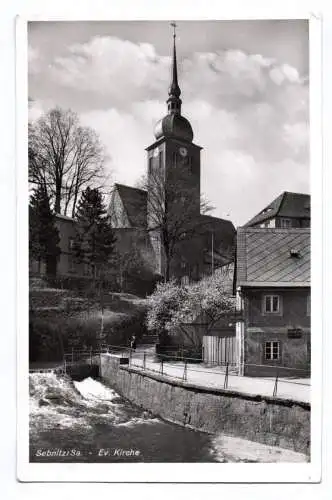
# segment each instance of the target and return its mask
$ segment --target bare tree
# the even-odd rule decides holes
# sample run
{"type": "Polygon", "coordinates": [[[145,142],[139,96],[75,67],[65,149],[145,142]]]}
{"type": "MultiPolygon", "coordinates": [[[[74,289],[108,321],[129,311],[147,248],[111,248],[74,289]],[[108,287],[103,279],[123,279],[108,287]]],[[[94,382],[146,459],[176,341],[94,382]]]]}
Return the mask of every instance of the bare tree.
{"type": "Polygon", "coordinates": [[[46,189],[55,211],[67,215],[70,210],[73,217],[79,195],[87,185],[99,188],[104,184],[105,178],[103,166],[105,159],[104,149],[97,135],[91,128],[80,126],[77,114],[69,110],[64,110],[60,108],[54,108],[40,118],[33,124],[29,124],[29,181],[33,184],[41,185],[46,189]]]}
{"type": "Polygon", "coordinates": [[[150,171],[147,179],[141,179],[140,186],[148,192],[147,203],[148,230],[154,233],[160,242],[161,250],[164,262],[164,277],[165,281],[169,281],[171,272],[171,263],[176,254],[180,254],[184,243],[193,239],[202,230],[203,218],[200,216],[209,212],[212,209],[199,193],[199,186],[195,181],[189,170],[189,166],[181,166],[180,170],[173,167],[166,174],[163,169],[157,168],[150,171]]]}

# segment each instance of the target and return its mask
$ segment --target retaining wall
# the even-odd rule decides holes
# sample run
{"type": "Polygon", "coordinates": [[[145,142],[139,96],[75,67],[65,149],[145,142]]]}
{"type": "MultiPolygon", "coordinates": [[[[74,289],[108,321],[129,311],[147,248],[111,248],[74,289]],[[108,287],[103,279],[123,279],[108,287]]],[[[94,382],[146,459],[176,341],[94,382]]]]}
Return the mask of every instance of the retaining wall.
{"type": "Polygon", "coordinates": [[[169,380],[157,374],[149,373],[124,365],[120,365],[120,359],[108,354],[101,354],[100,365],[100,375],[104,382],[110,385],[120,394],[135,404],[150,411],[155,415],[176,423],[189,426],[198,430],[213,433],[223,433],[227,435],[239,437],[308,454],[310,453],[310,404],[258,395],[254,396],[229,390],[205,388],[179,380],[169,380]]]}

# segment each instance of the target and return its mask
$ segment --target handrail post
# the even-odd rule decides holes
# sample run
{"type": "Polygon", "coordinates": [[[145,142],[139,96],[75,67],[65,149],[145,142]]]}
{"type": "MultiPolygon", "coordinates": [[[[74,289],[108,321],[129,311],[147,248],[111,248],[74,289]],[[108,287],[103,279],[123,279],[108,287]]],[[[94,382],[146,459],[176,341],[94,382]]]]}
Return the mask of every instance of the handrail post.
{"type": "Polygon", "coordinates": [[[90,346],[90,366],[92,366],[92,346],[90,346]]]}
{"type": "Polygon", "coordinates": [[[132,350],[133,349],[129,348],[129,365],[131,365],[132,359],[132,350]]]}
{"type": "Polygon", "coordinates": [[[273,397],[276,397],[277,396],[278,380],[278,370],[276,373],[275,385],[274,383],[273,397]]]}
{"type": "Polygon", "coordinates": [[[74,348],[72,346],[71,358],[73,364],[74,362],[74,348]]]}
{"type": "Polygon", "coordinates": [[[187,361],[186,359],[184,366],[183,380],[186,381],[187,381],[187,361]]]}
{"type": "Polygon", "coordinates": [[[228,380],[229,366],[229,362],[227,362],[226,365],[226,369],[224,383],[224,389],[227,389],[228,387],[228,380]]]}
{"type": "Polygon", "coordinates": [[[146,353],[144,350],[143,357],[143,370],[147,369],[146,368],[146,353]]]}
{"type": "Polygon", "coordinates": [[[161,363],[160,372],[162,376],[163,374],[163,365],[164,361],[165,360],[161,359],[161,363]]]}

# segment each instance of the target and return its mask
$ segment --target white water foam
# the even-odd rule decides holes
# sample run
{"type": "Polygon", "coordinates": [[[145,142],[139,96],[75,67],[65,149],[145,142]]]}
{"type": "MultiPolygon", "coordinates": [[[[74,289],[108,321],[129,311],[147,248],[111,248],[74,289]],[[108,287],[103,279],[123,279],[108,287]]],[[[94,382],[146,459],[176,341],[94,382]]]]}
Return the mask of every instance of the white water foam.
{"type": "Polygon", "coordinates": [[[85,399],[90,400],[96,400],[111,401],[115,398],[117,398],[120,396],[112,389],[107,387],[100,382],[95,380],[89,377],[79,382],[74,380],[74,385],[77,390],[85,399]]]}
{"type": "Polygon", "coordinates": [[[42,374],[36,373],[30,375],[30,430],[37,433],[39,429],[63,428],[64,429],[84,427],[89,430],[96,422],[118,426],[124,426],[129,427],[141,424],[158,423],[158,419],[150,418],[150,413],[129,407],[114,390],[89,377],[79,382],[53,373],[42,374]]]}

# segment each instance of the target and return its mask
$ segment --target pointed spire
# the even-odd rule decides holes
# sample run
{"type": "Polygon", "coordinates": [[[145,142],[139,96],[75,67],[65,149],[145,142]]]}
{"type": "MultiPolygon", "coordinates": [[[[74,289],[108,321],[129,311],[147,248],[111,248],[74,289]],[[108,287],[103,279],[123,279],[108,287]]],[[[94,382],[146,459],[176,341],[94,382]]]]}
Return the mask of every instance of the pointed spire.
{"type": "Polygon", "coordinates": [[[180,88],[178,84],[177,66],[176,51],[176,28],[177,26],[175,22],[172,22],[171,25],[173,28],[173,49],[172,72],[172,79],[171,84],[169,88],[169,97],[167,101],[168,106],[168,110],[170,114],[181,114],[181,104],[182,102],[180,98],[181,92],[180,88]]]}

